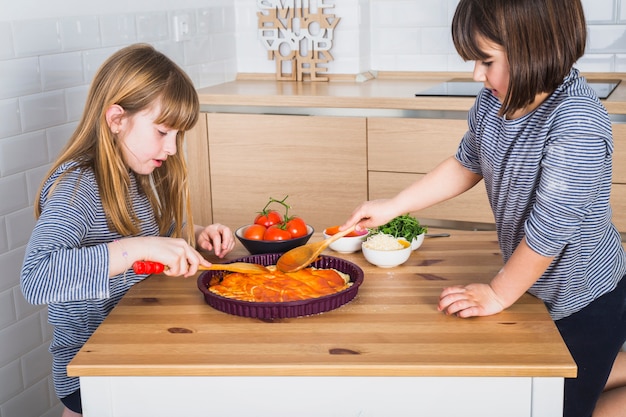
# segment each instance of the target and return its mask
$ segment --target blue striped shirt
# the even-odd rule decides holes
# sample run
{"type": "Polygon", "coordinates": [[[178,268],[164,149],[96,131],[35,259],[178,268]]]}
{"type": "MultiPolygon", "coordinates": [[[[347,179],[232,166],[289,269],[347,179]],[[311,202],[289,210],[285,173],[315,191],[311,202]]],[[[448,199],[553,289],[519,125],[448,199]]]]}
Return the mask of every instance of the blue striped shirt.
{"type": "MultiPolygon", "coordinates": [[[[63,164],[46,182],[40,197],[42,210],[27,246],[21,277],[21,288],[26,299],[32,304],[48,304],[48,320],[55,327],[50,348],[53,358],[53,380],[58,397],[63,398],[79,388],[79,379],[67,377],[66,366],[130,287],[145,278],[145,275],[137,275],[132,271],[109,278],[109,255],[106,244],[121,237],[118,233],[109,229],[93,171],[85,170],[68,172],[58,184],[51,195],[47,195],[55,180],[73,164],[63,164]]],[[[159,230],[150,203],[144,194],[138,189],[135,177],[131,174],[131,195],[134,210],[141,222],[141,236],[159,236],[159,230]]]]}
{"type": "Polygon", "coordinates": [[[528,291],[543,300],[554,320],[566,317],[578,311],[600,296],[613,290],[626,271],[626,258],[619,233],[611,221],[612,214],[609,202],[611,186],[613,145],[611,123],[606,110],[576,68],[572,70],[565,80],[537,109],[519,119],[509,120],[497,115],[502,103],[486,89],[482,90],[468,116],[468,128],[455,157],[468,169],[483,176],[488,198],[493,211],[501,250],[506,263],[524,236],[531,249],[544,256],[555,258],[547,270],[528,291]]]}

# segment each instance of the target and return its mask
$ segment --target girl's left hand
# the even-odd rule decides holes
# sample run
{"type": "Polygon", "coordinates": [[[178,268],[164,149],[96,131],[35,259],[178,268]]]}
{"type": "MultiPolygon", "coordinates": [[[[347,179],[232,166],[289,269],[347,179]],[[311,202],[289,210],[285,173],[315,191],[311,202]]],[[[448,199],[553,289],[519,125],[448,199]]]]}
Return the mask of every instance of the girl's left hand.
{"type": "Polygon", "coordinates": [[[229,227],[216,223],[204,228],[197,233],[196,240],[198,247],[208,251],[213,250],[216,256],[222,258],[234,248],[236,240],[233,233],[229,227]]]}
{"type": "Polygon", "coordinates": [[[504,310],[503,304],[490,285],[477,283],[464,286],[457,286],[445,288],[440,295],[438,310],[443,312],[449,315],[453,314],[463,318],[478,316],[486,316],[496,314],[504,310]]]}

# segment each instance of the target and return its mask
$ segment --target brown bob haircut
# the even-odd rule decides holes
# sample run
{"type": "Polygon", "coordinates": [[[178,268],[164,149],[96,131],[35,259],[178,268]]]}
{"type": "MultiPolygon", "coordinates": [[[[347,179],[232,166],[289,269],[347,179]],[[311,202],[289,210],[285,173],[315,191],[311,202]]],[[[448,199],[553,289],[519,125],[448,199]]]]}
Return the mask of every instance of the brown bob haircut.
{"type": "Polygon", "coordinates": [[[567,75],[575,63],[584,53],[587,33],[583,8],[580,0],[460,0],[452,22],[452,37],[456,50],[464,60],[482,61],[488,58],[478,46],[478,36],[503,47],[509,62],[510,77],[507,95],[503,101],[500,115],[508,115],[532,103],[538,93],[552,93],[567,75]]]}

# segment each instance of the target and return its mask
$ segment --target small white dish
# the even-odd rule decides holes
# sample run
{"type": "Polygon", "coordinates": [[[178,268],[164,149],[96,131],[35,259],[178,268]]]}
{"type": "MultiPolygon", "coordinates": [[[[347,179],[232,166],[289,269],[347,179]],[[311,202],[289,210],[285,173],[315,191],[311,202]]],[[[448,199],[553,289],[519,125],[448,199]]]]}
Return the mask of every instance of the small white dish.
{"type": "MultiPolygon", "coordinates": [[[[329,246],[330,249],[336,252],[345,254],[349,253],[353,253],[361,250],[362,243],[366,240],[368,233],[367,231],[362,232],[364,233],[355,236],[351,236],[352,233],[337,240],[331,243],[329,246]]],[[[323,231],[323,235],[325,239],[329,238],[337,232],[338,228],[337,226],[327,228],[323,231]]],[[[357,232],[352,232],[355,234],[357,232]]]]}
{"type": "Polygon", "coordinates": [[[410,243],[403,239],[398,239],[398,242],[405,247],[401,249],[391,250],[379,250],[368,248],[365,241],[362,246],[362,251],[365,258],[370,263],[382,268],[391,268],[405,263],[409,258],[412,252],[410,243]]]}

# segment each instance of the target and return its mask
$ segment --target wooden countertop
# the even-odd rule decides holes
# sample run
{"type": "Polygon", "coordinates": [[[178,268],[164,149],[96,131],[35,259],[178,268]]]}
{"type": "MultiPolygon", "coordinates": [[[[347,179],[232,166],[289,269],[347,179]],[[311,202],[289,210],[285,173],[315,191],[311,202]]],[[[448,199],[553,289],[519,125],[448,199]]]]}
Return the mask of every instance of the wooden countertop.
{"type": "MultiPolygon", "coordinates": [[[[461,78],[471,80],[471,74],[454,72],[422,73],[407,73],[379,72],[375,78],[360,82],[343,78],[336,81],[322,82],[307,82],[277,81],[272,79],[273,75],[262,77],[242,77],[238,80],[198,90],[201,106],[241,106],[349,108],[424,110],[436,110],[467,111],[475,101],[472,97],[414,97],[415,93],[452,79],[461,78]]],[[[622,82],[603,103],[610,114],[626,114],[626,82],[622,82]]],[[[589,79],[617,79],[626,80],[626,73],[590,73],[584,75],[589,79]]]]}
{"type": "MultiPolygon", "coordinates": [[[[542,303],[527,293],[509,309],[495,316],[467,319],[444,315],[436,310],[438,297],[443,286],[488,280],[498,271],[502,263],[494,232],[451,231],[451,237],[427,239],[404,265],[388,270],[367,264],[361,253],[341,255],[329,250],[325,254],[344,258],[360,265],[366,274],[355,300],[337,309],[319,315],[268,322],[225,314],[207,305],[197,286],[197,277],[185,279],[155,275],[134,286],[121,301],[68,366],[68,374],[74,376],[506,376],[575,377],[576,366],[542,303]]],[[[229,260],[248,254],[239,244],[229,260]]],[[[318,232],[311,241],[322,240],[318,232]]]]}

